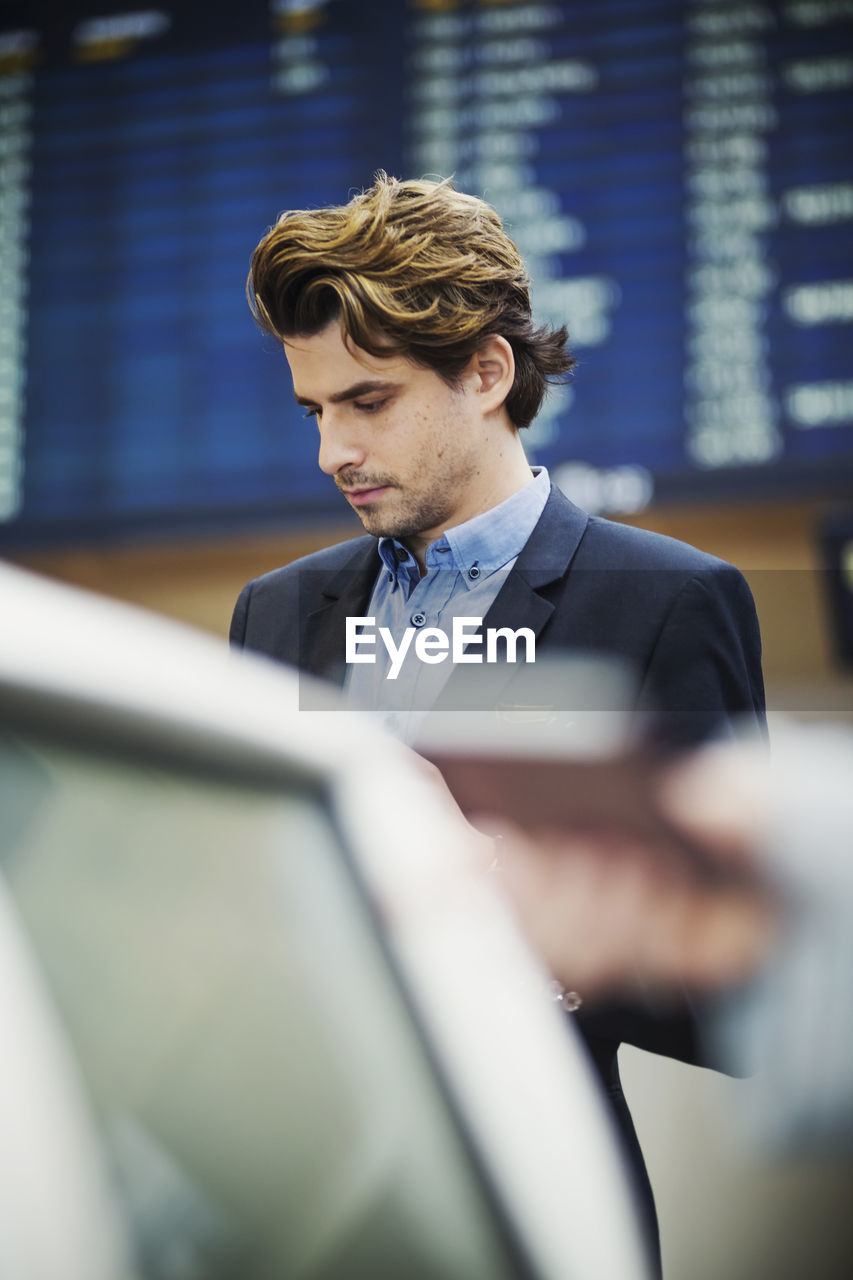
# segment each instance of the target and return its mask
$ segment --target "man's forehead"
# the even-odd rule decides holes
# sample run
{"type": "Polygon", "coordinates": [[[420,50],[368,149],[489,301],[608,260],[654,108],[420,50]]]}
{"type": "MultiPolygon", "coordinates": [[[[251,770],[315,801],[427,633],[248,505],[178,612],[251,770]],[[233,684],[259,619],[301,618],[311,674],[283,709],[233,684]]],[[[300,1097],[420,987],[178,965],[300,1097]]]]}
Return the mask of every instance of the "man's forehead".
{"type": "Polygon", "coordinates": [[[330,326],[315,335],[296,335],[286,338],[283,345],[294,379],[294,391],[298,398],[334,396],[344,391],[354,383],[366,381],[398,381],[419,366],[399,352],[383,356],[373,355],[357,345],[336,326],[330,326]]]}

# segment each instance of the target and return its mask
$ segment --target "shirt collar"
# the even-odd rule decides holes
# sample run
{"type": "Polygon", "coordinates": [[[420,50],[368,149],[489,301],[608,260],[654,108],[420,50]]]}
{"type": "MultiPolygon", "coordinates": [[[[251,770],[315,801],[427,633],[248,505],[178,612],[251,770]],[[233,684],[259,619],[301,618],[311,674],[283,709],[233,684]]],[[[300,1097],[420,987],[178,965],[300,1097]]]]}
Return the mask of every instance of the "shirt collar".
{"type": "MultiPolygon", "coordinates": [[[[453,569],[459,572],[469,587],[505,566],[517,557],[528,540],[544,509],[550,492],[550,481],[546,467],[533,467],[534,480],[493,508],[447,531],[427,549],[425,561],[428,572],[435,568],[453,569]],[[479,571],[470,578],[470,569],[479,571]]],[[[416,563],[410,552],[396,539],[385,537],[379,540],[378,549],[386,568],[396,581],[401,577],[419,577],[416,563]]]]}

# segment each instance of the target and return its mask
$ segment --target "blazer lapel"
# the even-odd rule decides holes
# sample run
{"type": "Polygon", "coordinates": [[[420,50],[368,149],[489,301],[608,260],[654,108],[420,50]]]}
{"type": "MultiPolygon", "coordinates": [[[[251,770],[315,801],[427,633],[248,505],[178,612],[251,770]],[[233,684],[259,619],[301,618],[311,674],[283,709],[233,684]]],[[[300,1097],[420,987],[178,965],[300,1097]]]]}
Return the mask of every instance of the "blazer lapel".
{"type": "Polygon", "coordinates": [[[301,629],[299,665],[300,669],[342,686],[345,675],[345,630],[347,617],[361,616],[367,607],[380,565],[376,540],[371,538],[363,543],[344,567],[335,571],[308,570],[303,573],[301,588],[304,623],[301,629]]]}
{"type": "MultiPolygon", "coordinates": [[[[530,628],[538,640],[556,606],[548,597],[547,588],[566,574],[590,518],[553,486],[545,509],[484,620],[483,628],[530,628]]],[[[304,570],[300,582],[301,613],[299,666],[302,670],[341,686],[345,677],[345,630],[347,617],[364,615],[381,563],[374,537],[362,539],[344,566],[333,570],[304,570]]],[[[480,682],[472,673],[483,673],[484,664],[467,664],[452,671],[436,707],[463,709],[468,705],[481,706],[480,682]]],[[[516,668],[509,664],[500,664],[502,670],[490,669],[490,689],[502,678],[509,682],[516,668]]]]}
{"type": "MultiPolygon", "coordinates": [[[[533,631],[537,644],[541,633],[554,613],[555,605],[547,594],[547,588],[566,574],[588,524],[589,517],[552,485],[551,493],[542,515],[483,621],[481,632],[486,629],[526,627],[533,631]]],[[[517,668],[504,663],[486,673],[484,664],[467,664],[454,669],[436,705],[440,709],[481,708],[485,690],[487,699],[493,699],[496,691],[509,684],[517,668]]]]}

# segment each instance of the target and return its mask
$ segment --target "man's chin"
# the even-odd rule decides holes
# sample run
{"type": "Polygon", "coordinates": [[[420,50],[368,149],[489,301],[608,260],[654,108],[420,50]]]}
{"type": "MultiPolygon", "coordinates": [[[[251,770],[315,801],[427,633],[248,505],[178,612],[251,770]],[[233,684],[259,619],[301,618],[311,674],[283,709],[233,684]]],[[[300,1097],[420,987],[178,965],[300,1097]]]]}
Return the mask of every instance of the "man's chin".
{"type": "Polygon", "coordinates": [[[407,522],[397,522],[389,521],[387,516],[383,518],[378,512],[361,509],[356,512],[366,533],[379,538],[387,537],[402,540],[418,531],[411,528],[407,522]]]}
{"type": "Polygon", "coordinates": [[[390,503],[377,501],[359,507],[349,504],[361,522],[365,532],[378,538],[389,537],[402,541],[409,537],[417,537],[422,530],[431,528],[442,518],[440,514],[431,510],[405,510],[403,502],[398,502],[396,511],[381,508],[393,505],[390,503]]]}
{"type": "Polygon", "coordinates": [[[366,532],[376,537],[399,536],[397,525],[402,522],[395,522],[393,518],[389,518],[389,513],[380,511],[380,503],[379,501],[358,506],[348,502],[351,509],[357,516],[366,532]]]}
{"type": "Polygon", "coordinates": [[[358,508],[354,507],[352,509],[357,516],[366,532],[376,537],[397,536],[393,532],[389,533],[386,527],[387,521],[383,521],[378,512],[367,507],[358,508]]]}

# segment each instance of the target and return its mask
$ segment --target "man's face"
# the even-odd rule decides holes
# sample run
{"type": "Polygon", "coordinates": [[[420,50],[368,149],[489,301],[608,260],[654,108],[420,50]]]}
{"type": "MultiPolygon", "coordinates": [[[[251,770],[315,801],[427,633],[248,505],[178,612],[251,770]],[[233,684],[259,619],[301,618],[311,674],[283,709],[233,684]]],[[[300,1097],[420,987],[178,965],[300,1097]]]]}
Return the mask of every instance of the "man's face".
{"type": "Polygon", "coordinates": [[[317,421],[320,434],[319,464],[340,489],[370,534],[411,540],[420,547],[427,545],[445,530],[486,510],[494,502],[489,479],[489,438],[475,362],[463,372],[458,389],[450,387],[439,375],[402,357],[377,358],[354,346],[346,346],[338,322],[333,322],[317,335],[290,339],[283,345],[292,372],[295,397],[317,421]]]}

